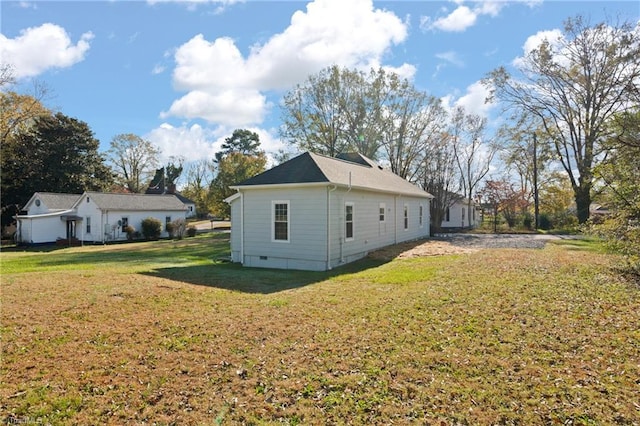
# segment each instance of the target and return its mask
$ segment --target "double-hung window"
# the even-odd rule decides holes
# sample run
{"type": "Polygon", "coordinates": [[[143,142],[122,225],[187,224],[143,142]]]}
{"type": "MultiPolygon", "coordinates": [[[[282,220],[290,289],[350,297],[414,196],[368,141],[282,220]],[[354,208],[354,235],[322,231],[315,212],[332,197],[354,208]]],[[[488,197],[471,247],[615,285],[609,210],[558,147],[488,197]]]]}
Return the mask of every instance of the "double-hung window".
{"type": "Polygon", "coordinates": [[[386,207],[385,203],[380,203],[379,206],[379,222],[385,222],[385,219],[386,207]]]}
{"type": "Polygon", "coordinates": [[[354,203],[345,203],[345,240],[349,241],[354,239],[354,203]]]}
{"type": "Polygon", "coordinates": [[[409,219],[408,206],[406,203],[404,206],[404,230],[407,230],[409,226],[409,219]]]}
{"type": "Polygon", "coordinates": [[[272,216],[273,220],[272,237],[273,241],[289,242],[290,226],[289,214],[290,206],[289,201],[272,201],[272,216]]]}
{"type": "Polygon", "coordinates": [[[419,227],[422,228],[423,226],[423,206],[421,203],[419,206],[419,227]]]}

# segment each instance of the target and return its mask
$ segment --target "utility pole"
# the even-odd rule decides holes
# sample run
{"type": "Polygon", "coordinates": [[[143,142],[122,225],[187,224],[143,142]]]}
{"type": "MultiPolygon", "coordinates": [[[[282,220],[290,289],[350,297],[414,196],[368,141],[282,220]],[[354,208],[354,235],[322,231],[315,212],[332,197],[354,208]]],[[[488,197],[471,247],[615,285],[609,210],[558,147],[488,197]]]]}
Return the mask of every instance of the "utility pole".
{"type": "Polygon", "coordinates": [[[535,222],[534,229],[537,230],[539,226],[539,209],[538,186],[538,179],[537,156],[537,139],[535,131],[533,134],[533,167],[534,201],[534,220],[535,222]]]}

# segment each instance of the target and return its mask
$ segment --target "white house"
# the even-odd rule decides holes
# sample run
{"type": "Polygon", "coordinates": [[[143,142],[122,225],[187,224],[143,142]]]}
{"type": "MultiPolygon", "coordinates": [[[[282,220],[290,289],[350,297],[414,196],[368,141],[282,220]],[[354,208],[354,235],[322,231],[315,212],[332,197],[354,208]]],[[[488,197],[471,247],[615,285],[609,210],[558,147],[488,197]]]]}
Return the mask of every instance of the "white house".
{"type": "Polygon", "coordinates": [[[475,228],[481,224],[482,218],[480,206],[474,201],[469,202],[469,199],[457,194],[455,194],[452,200],[452,204],[446,209],[441,226],[442,229],[460,229],[475,228]]]}
{"type": "Polygon", "coordinates": [[[431,195],[359,154],[348,154],[333,158],[310,153],[305,153],[265,172],[231,187],[239,192],[225,200],[231,205],[231,247],[232,261],[241,263],[245,266],[308,270],[328,270],[364,257],[370,252],[385,246],[430,236],[429,217],[431,195]]]}
{"type": "MultiPolygon", "coordinates": [[[[17,242],[29,244],[50,243],[59,240],[78,240],[88,242],[103,242],[127,239],[125,227],[130,225],[140,232],[142,220],[152,216],[165,224],[181,218],[186,219],[187,207],[174,195],[156,195],[117,193],[86,192],[82,194],[65,194],[36,192],[25,206],[26,214],[17,215],[17,242]]],[[[167,236],[166,230],[161,236],[167,236]]]]}

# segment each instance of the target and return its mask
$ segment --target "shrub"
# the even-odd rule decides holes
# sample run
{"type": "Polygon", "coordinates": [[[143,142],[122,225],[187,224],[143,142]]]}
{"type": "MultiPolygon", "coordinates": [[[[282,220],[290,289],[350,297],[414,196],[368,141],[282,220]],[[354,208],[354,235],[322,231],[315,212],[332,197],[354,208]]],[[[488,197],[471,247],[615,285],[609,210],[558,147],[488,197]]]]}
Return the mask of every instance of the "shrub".
{"type": "Polygon", "coordinates": [[[182,239],[184,235],[186,228],[186,221],[183,219],[179,218],[168,224],[167,225],[167,229],[168,231],[170,225],[172,230],[171,233],[171,237],[177,238],[178,239],[182,239]]]}
{"type": "Polygon", "coordinates": [[[173,238],[175,233],[175,226],[174,222],[170,222],[165,225],[165,228],[170,238],[173,238]]]}
{"type": "Polygon", "coordinates": [[[124,231],[127,235],[127,239],[131,241],[132,240],[134,239],[136,235],[136,231],[134,227],[130,225],[127,225],[124,229],[124,231]]]}
{"type": "Polygon", "coordinates": [[[197,229],[194,227],[196,226],[189,226],[186,231],[188,237],[193,237],[196,235],[197,229]]]}
{"type": "Polygon", "coordinates": [[[522,220],[523,222],[523,226],[528,229],[533,229],[533,227],[534,217],[529,213],[525,213],[522,220]]]}
{"type": "Polygon", "coordinates": [[[143,236],[147,239],[158,239],[162,231],[162,225],[161,221],[155,218],[149,217],[142,221],[142,232],[143,236]]]}
{"type": "Polygon", "coordinates": [[[539,228],[545,230],[549,230],[551,229],[553,225],[551,219],[548,214],[544,213],[543,213],[539,215],[539,228]]]}

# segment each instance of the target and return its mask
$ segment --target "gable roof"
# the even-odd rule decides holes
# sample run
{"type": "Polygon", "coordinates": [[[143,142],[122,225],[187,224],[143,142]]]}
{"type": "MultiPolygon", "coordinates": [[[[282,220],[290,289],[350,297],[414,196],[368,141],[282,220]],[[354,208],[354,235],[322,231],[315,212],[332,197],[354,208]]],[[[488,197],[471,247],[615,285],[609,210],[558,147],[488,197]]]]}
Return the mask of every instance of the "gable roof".
{"type": "Polygon", "coordinates": [[[36,192],[26,204],[25,207],[30,206],[37,198],[51,211],[63,211],[71,209],[82,194],[53,193],[45,192],[36,192]]]}
{"type": "MultiPolygon", "coordinates": [[[[100,209],[121,210],[135,210],[139,211],[152,210],[182,211],[186,209],[184,203],[172,194],[161,195],[125,193],[112,193],[86,192],[84,195],[88,196],[100,209]]],[[[80,202],[85,197],[81,197],[76,204],[80,202]]]]}
{"type": "Polygon", "coordinates": [[[344,154],[339,158],[328,157],[308,152],[231,187],[237,189],[263,186],[322,183],[374,191],[430,198],[433,196],[362,155],[355,153],[344,154]]]}

